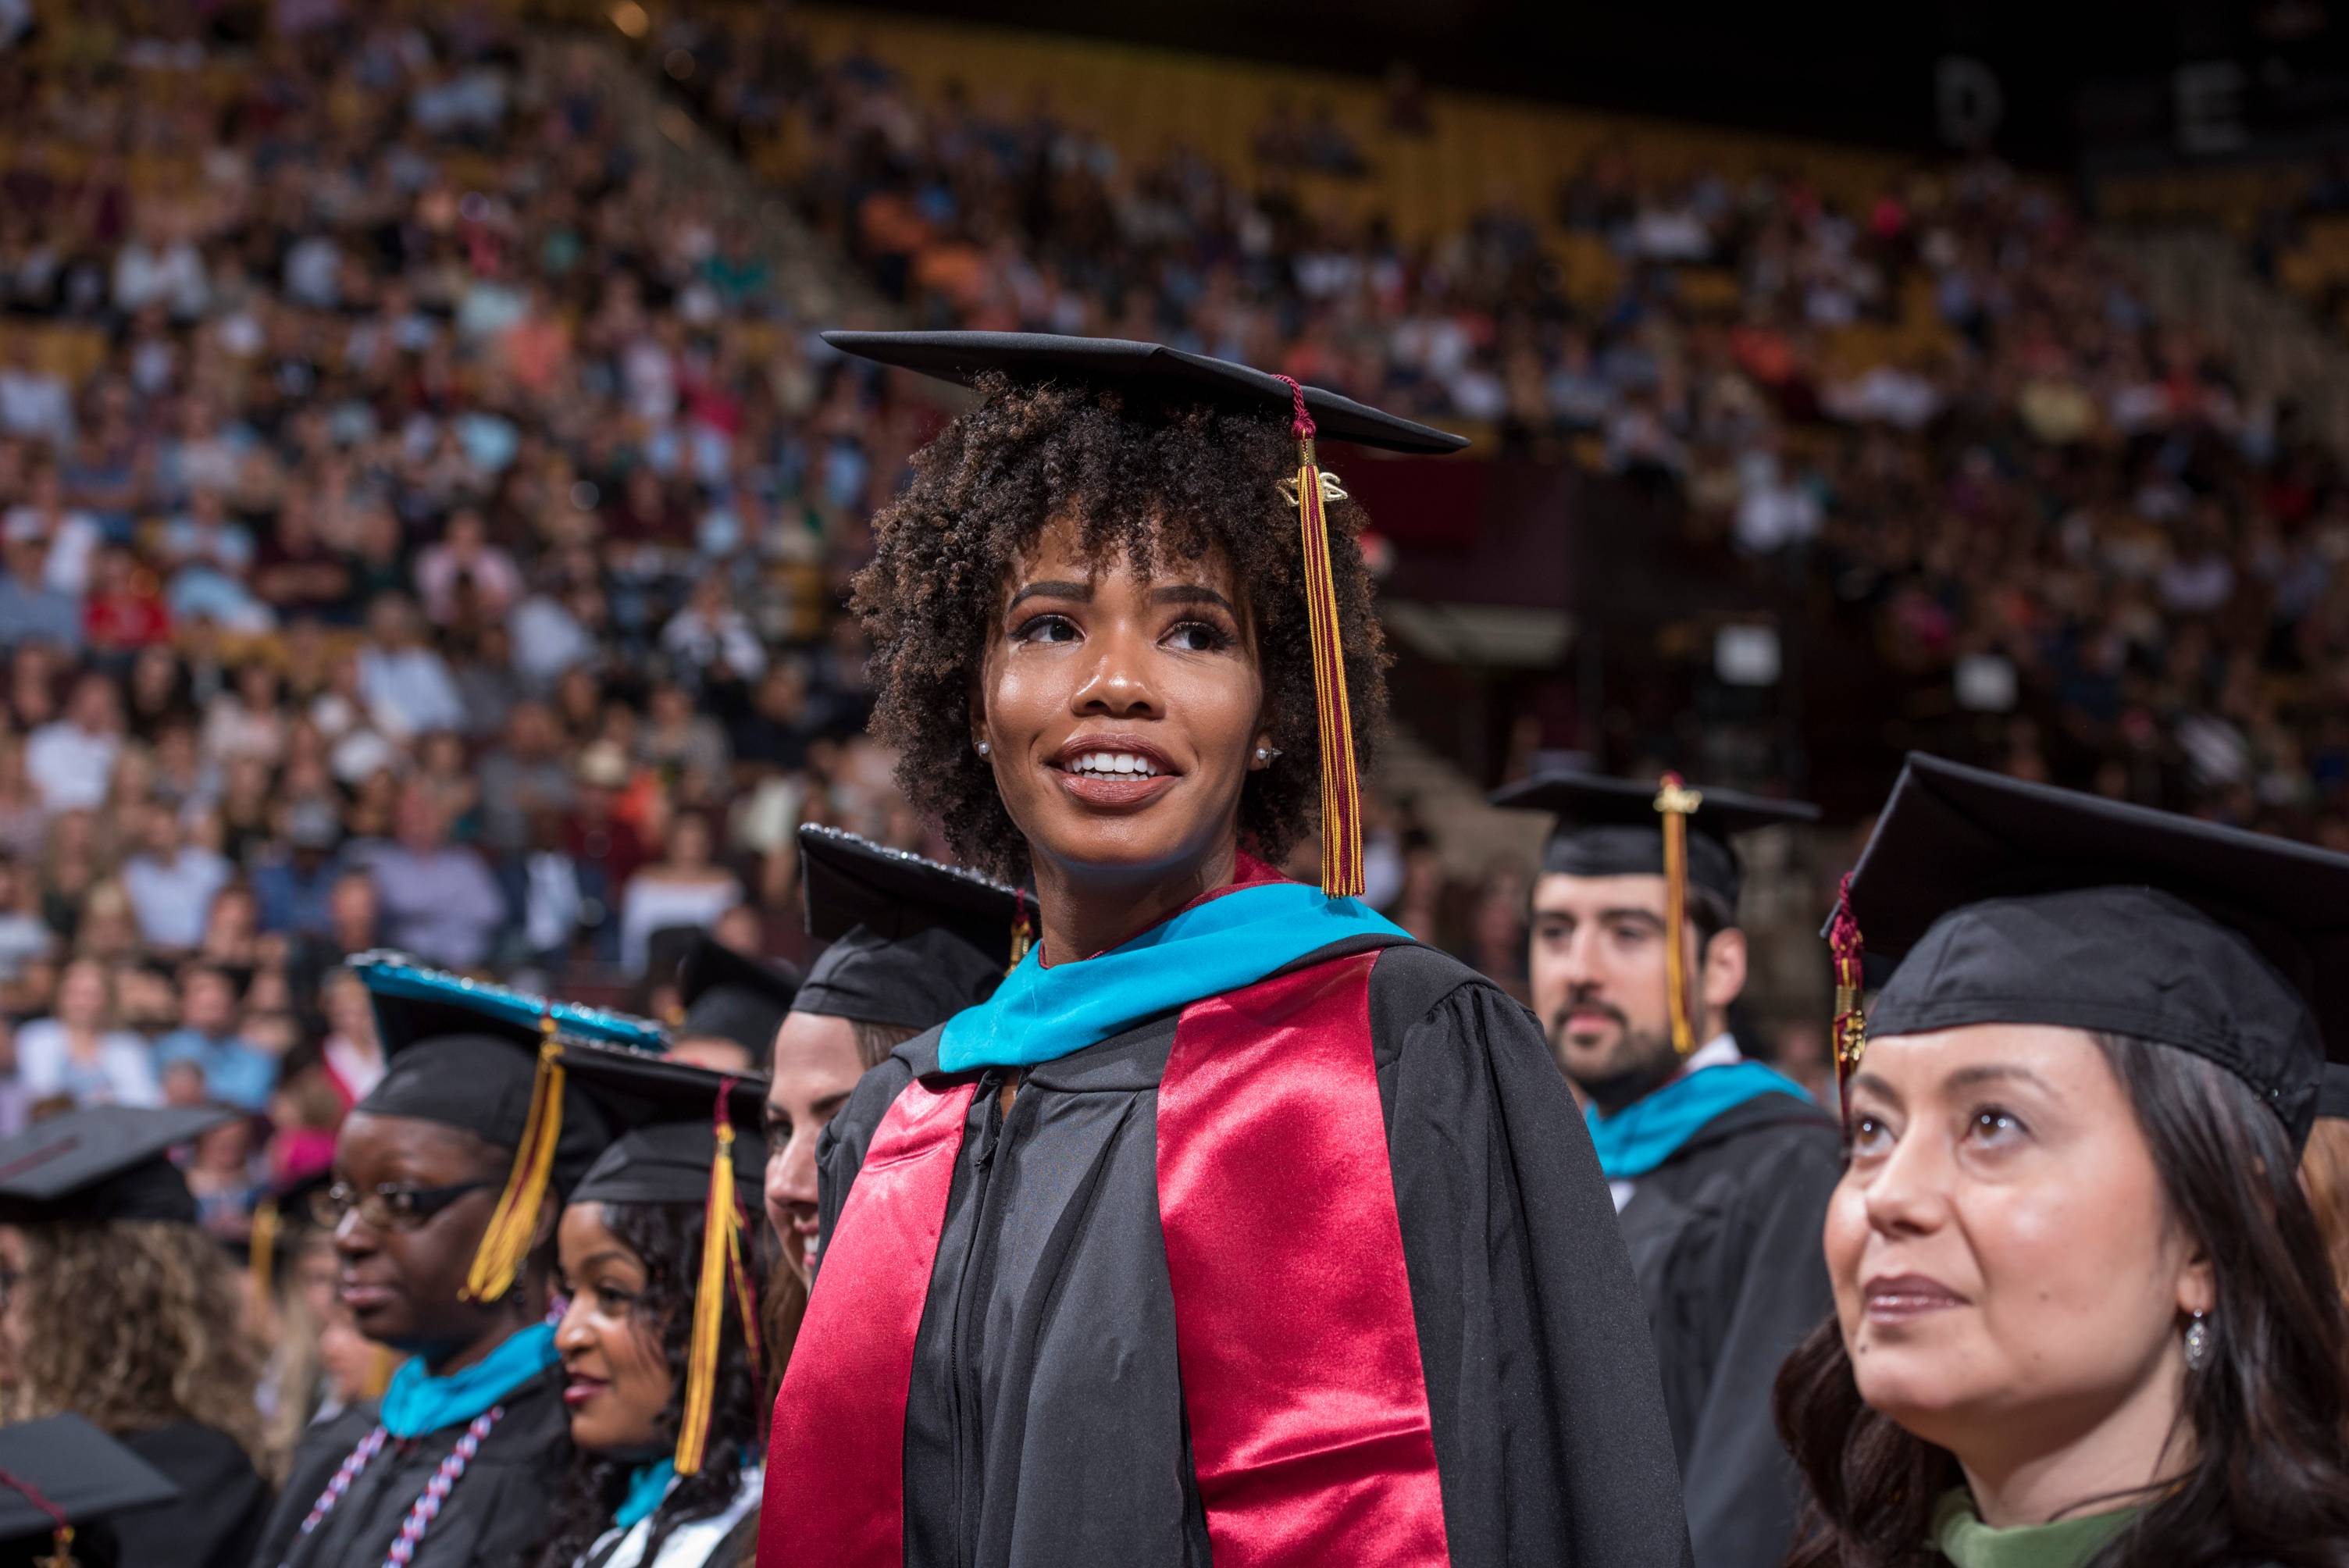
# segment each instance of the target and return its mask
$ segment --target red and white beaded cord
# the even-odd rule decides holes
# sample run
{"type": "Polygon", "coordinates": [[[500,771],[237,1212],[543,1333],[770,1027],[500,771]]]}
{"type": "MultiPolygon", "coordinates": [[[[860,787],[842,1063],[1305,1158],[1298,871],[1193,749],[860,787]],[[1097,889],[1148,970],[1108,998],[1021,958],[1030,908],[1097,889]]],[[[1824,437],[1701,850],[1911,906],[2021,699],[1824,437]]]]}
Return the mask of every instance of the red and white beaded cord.
{"type": "MultiPolygon", "coordinates": [[[[421,1540],[483,1441],[503,1415],[502,1404],[476,1418],[459,1439],[406,1517],[385,1558],[382,1568],[409,1568],[421,1540]]],[[[347,1458],[305,1518],[296,1539],[307,1538],[336,1508],[363,1470],[378,1456],[388,1439],[388,1429],[378,1424],[347,1458]]]]}

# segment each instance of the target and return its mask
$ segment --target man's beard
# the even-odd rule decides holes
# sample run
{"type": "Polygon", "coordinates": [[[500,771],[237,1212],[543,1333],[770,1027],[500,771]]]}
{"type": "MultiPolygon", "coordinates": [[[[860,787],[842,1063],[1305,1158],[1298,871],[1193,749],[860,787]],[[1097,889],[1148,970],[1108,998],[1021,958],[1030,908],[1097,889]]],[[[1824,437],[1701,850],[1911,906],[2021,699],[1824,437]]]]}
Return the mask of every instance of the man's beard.
{"type": "Polygon", "coordinates": [[[1644,1034],[1633,1028],[1622,1013],[1607,1003],[1570,1000],[1552,1020],[1549,1033],[1552,1050],[1563,1075],[1604,1114],[1612,1114],[1662,1086],[1679,1068],[1679,1056],[1671,1047],[1669,1036],[1644,1034]],[[1566,1042],[1567,1024],[1573,1012],[1603,1012],[1620,1030],[1616,1046],[1606,1064],[1578,1068],[1571,1063],[1566,1042]]]}

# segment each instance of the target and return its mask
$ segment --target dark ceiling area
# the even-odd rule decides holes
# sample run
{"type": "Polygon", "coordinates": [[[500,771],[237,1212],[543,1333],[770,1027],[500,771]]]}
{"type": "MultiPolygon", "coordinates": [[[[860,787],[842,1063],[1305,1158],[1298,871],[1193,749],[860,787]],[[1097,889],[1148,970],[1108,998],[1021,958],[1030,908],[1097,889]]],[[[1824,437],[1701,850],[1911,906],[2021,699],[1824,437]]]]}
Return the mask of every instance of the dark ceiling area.
{"type": "Polygon", "coordinates": [[[2219,139],[2327,136],[2343,119],[2349,82],[2349,0],[1975,0],[1848,6],[1687,0],[1664,4],[1586,4],[1579,0],[1198,0],[1107,7],[1093,0],[885,0],[881,8],[1086,35],[1375,75],[1405,59],[1435,83],[1918,150],[1948,150],[1958,123],[1978,123],[1985,98],[1994,106],[1992,147],[2014,160],[2044,167],[2180,147],[2183,119],[2215,113],[2236,123],[2219,139]],[[1952,95],[1970,94],[1966,112],[1953,112],[1952,95]]]}

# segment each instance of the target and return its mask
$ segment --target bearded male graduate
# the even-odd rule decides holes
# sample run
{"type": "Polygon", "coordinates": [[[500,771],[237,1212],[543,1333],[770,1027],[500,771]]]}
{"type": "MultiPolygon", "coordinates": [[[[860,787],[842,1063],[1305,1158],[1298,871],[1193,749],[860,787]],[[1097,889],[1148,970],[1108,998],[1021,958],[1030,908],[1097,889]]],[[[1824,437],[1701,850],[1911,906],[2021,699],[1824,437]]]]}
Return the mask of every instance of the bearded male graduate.
{"type": "Polygon", "coordinates": [[[1500,791],[1495,804],[1552,812],[1557,820],[1534,893],[1530,970],[1535,1004],[1564,1074],[1589,1099],[1588,1120],[1651,1317],[1698,1568],[1770,1568],[1784,1559],[1792,1537],[1798,1481],[1774,1428],[1771,1388],[1785,1357],[1832,1308],[1819,1243],[1827,1199],[1842,1171],[1838,1128],[1791,1079],[1742,1056],[1723,1020],[1745,983],[1747,944],[1735,921],[1742,872],[1732,837],[1775,823],[1813,820],[1814,808],[1683,786],[1555,774],[1500,791]]]}

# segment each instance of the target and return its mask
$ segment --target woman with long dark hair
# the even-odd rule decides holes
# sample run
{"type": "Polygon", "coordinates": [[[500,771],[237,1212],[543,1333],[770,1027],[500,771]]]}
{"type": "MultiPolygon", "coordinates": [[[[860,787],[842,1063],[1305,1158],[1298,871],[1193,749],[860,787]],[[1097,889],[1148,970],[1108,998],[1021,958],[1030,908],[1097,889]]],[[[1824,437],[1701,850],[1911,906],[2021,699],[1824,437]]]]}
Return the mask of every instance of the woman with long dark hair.
{"type": "Polygon", "coordinates": [[[825,1226],[811,1301],[777,1405],[761,1534],[769,1563],[1032,1564],[1254,1562],[1679,1564],[1688,1547],[1650,1338],[1587,1131],[1530,1016],[1491,984],[1363,907],[1357,776],[1383,718],[1380,644],[1356,507],[1315,457],[1314,438],[1440,453],[1458,438],[1245,367],[1142,344],[993,334],[832,335],[837,348],[978,386],[983,398],[917,457],[912,487],[874,521],[879,551],[856,593],[874,647],[875,733],[899,753],[898,777],[967,864],[1008,884],[1032,882],[1037,943],[983,1002],[898,1045],[828,1125],[816,1150],[825,1226]],[[1272,869],[1319,825],[1322,886],[1299,885],[1272,869]]]}
{"type": "Polygon", "coordinates": [[[640,1053],[571,1046],[564,1068],[625,1128],[574,1189],[556,1233],[566,1302],[554,1341],[562,1358],[574,1460],[555,1501],[542,1568],[730,1568],[750,1560],[755,1544],[769,1389],[758,1336],[758,1283],[765,1278],[773,1245],[757,1216],[764,1153],[757,1134],[765,1083],[640,1053]]]}
{"type": "Polygon", "coordinates": [[[2297,1172],[2297,1154],[2317,1115],[2327,1039],[2349,1040],[2349,858],[1912,756],[1852,879],[1834,931],[1841,980],[1856,988],[1861,950],[1899,960],[1861,1030],[1849,995],[1838,1033],[1851,1153],[1824,1231],[1837,1315],[1790,1358],[1779,1382],[1779,1423],[1816,1501],[1811,1532],[1790,1561],[1803,1568],[2243,1568],[2349,1565],[2349,1324],[2297,1172]]]}

